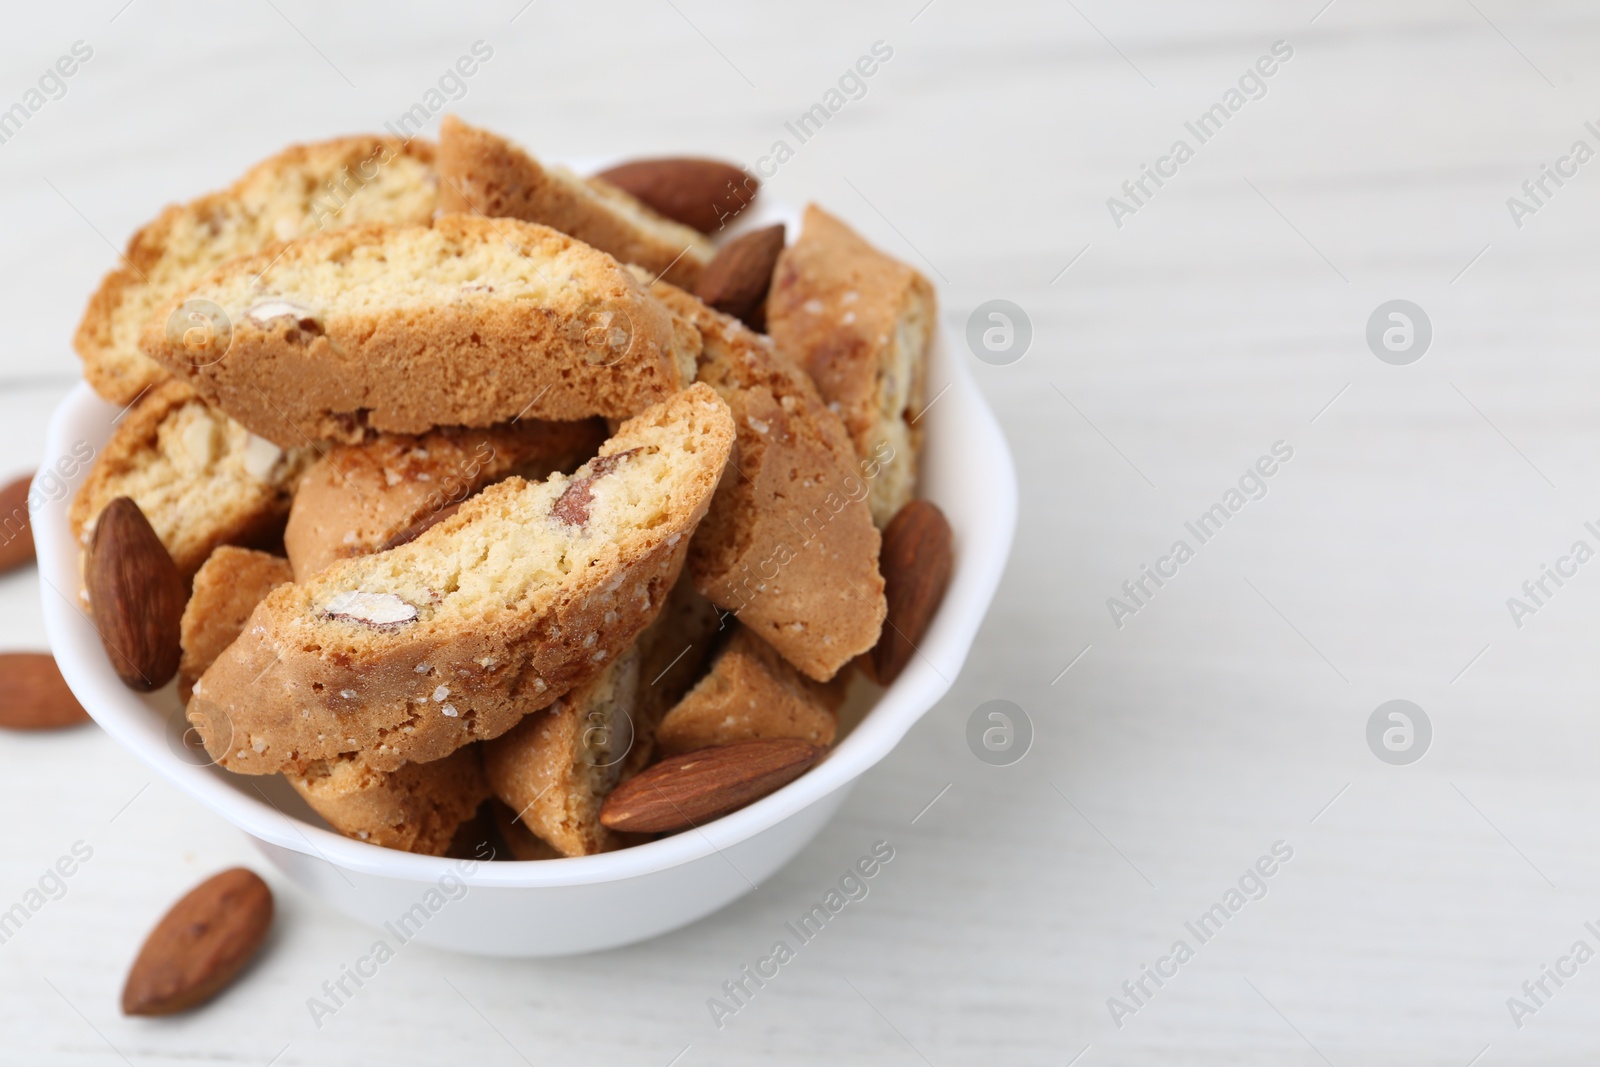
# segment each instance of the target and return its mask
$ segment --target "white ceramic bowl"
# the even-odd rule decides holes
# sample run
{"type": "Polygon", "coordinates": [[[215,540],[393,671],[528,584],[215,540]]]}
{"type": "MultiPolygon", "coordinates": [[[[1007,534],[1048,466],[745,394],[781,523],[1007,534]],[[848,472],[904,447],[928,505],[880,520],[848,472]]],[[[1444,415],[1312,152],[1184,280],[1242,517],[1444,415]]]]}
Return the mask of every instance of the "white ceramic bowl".
{"type": "Polygon", "coordinates": [[[181,741],[187,726],[173,686],[146,696],[130,691],[116,676],[91,622],[79,609],[79,552],[67,522],[68,503],[86,471],[55,460],[101,449],[119,412],[80,383],[53,414],[37,487],[42,502],[33,517],[48,639],[67,683],[100,726],[167,779],[244,831],[289,879],[346,914],[395,937],[486,956],[541,956],[593,951],[650,938],[698,919],[749,891],[802,849],[842,804],[857,779],[890,751],[913,724],[942,697],[959,671],[997,587],[1011,547],[1016,517],[1016,477],[1005,440],[947,331],[936,338],[929,369],[929,388],[921,494],[940,505],[954,527],[956,559],[950,588],[917,656],[822,763],[780,791],[699,829],[629,849],[588,857],[531,862],[468,862],[409,854],[349,839],[330,830],[279,777],[238,776],[207,764],[181,741]]]}

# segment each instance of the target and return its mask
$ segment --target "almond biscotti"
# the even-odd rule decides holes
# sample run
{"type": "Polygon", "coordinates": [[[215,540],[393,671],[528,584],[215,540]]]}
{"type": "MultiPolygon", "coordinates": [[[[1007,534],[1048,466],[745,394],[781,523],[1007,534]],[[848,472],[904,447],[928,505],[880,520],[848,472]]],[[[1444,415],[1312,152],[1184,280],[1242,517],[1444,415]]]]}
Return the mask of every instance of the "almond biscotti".
{"type": "Polygon", "coordinates": [[[636,264],[681,287],[691,288],[715,254],[711,243],[696,230],[661,216],[628,193],[601,178],[583,178],[563,167],[542,165],[519,148],[500,137],[447,115],[441,122],[439,160],[441,209],[447,212],[464,212],[536,222],[564,232],[627,263],[636,264]]]}
{"type": "Polygon", "coordinates": [[[868,484],[857,472],[850,442],[837,416],[827,409],[807,376],[780,354],[766,338],[681,291],[656,282],[657,297],[696,326],[704,341],[697,374],[730,404],[738,437],[734,460],[691,547],[689,569],[698,586],[711,601],[734,614],[808,676],[825,682],[850,660],[876,645],[887,608],[878,564],[880,536],[868,507],[868,484]]]}
{"type": "Polygon", "coordinates": [[[216,658],[238,637],[255,606],[275,588],[293,580],[290,564],[284,558],[253,550],[224,544],[215,550],[195,574],[191,594],[180,621],[181,658],[178,675],[179,698],[188,701],[195,683],[216,658]]]}
{"type": "Polygon", "coordinates": [[[780,255],[767,301],[767,326],[780,352],[799,362],[814,380],[823,398],[844,418],[869,487],[872,516],[880,530],[914,494],[922,430],[917,422],[925,406],[925,367],[936,321],[936,300],[932,286],[919,272],[873,248],[842,222],[813,204],[807,208],[800,238],[780,255]]]}
{"type": "Polygon", "coordinates": [[[375,136],[353,136],[315,144],[294,146],[256,165],[229,188],[168,209],[132,237],[121,266],[109,273],[91,299],[74,339],[88,382],[104,399],[124,406],[169,375],[139,351],[139,334],[152,313],[213,269],[230,259],[255,253],[271,243],[294,240],[325,229],[372,221],[425,225],[434,215],[436,199],[432,144],[417,139],[407,142],[375,136]]]}
{"type": "Polygon", "coordinates": [[[715,659],[710,672],[666,715],[655,734],[659,754],[669,756],[714,745],[764,738],[798,738],[823,746],[832,744],[837,728],[837,713],[845,698],[849,675],[845,672],[827,684],[812,681],[795,670],[772,648],[741,626],[715,659]]]}
{"type": "Polygon", "coordinates": [[[566,856],[591,855],[615,847],[612,833],[599,824],[599,808],[621,775],[632,738],[631,724],[639,691],[640,653],[636,645],[622,653],[603,671],[546,708],[530,714],[507,733],[484,744],[484,762],[491,788],[528,829],[566,856]]]}
{"type": "Polygon", "coordinates": [[[655,753],[655,736],[661,720],[702,675],[723,625],[719,610],[697,590],[686,568],[659,615],[637,640],[641,661],[637,693],[632,714],[631,745],[624,760],[622,778],[628,778],[645,768],[655,753]]]}
{"type": "Polygon", "coordinates": [[[359,445],[334,446],[310,467],[300,481],[284,534],[284,543],[297,580],[305,580],[338,560],[396,547],[452,514],[460,503],[487,484],[513,474],[539,481],[555,470],[569,472],[596,453],[605,438],[605,424],[599,420],[560,424],[529,419],[503,426],[484,429],[443,428],[421,436],[385,435],[359,445]]]}
{"type": "Polygon", "coordinates": [[[180,382],[168,382],[151,390],[122,418],[73,499],[68,519],[81,544],[88,545],[99,512],[116,497],[130,496],[148,519],[184,576],[193,575],[220,544],[255,544],[280,532],[290,507],[293,485],[315,456],[306,447],[285,449],[255,435],[203,401],[180,382]]]}
{"type": "Polygon", "coordinates": [[[286,775],[291,785],[319,815],[342,834],[384,847],[428,855],[445,855],[461,825],[473,818],[490,791],[481,760],[481,746],[465,746],[445,758],[427,763],[409,763],[391,772],[375,771],[358,753],[316,762],[301,772],[286,775]]]}
{"type": "Polygon", "coordinates": [[[450,215],[430,227],[371,224],[325,233],[233,262],[211,274],[153,318],[142,336],[142,349],[192,388],[261,436],[288,446],[312,439],[356,443],[372,431],[418,434],[440,426],[490,426],[520,418],[559,420],[631,416],[692,382],[697,335],[670,315],[616,260],[562,233],[531,223],[450,215]],[[167,313],[194,301],[219,308],[231,326],[199,350],[190,347],[167,313]]]}
{"type": "Polygon", "coordinates": [[[187,711],[212,756],[228,770],[258,774],[303,769],[315,761],[359,751],[375,771],[439,759],[470,741],[495,737],[604,668],[652,621],[678,576],[689,540],[709,504],[732,447],[735,433],[727,406],[707,385],[697,384],[625,422],[597,456],[570,477],[557,473],[541,484],[511,477],[467,500],[455,515],[398,548],[337,563],[309,580],[277,589],[255,610],[243,634],[202,677],[187,711]]]}

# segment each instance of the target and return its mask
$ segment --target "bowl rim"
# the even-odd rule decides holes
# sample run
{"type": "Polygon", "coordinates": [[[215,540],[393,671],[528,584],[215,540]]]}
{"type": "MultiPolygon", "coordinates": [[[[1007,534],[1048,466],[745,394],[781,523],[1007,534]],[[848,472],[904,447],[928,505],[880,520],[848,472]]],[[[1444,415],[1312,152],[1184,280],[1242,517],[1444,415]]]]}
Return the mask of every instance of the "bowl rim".
{"type": "MultiPolygon", "coordinates": [[[[946,694],[963,664],[999,584],[1010,553],[1017,518],[1017,477],[1005,438],[964,360],[957,357],[954,332],[941,322],[930,353],[928,382],[944,386],[928,407],[927,439],[959,433],[966,466],[981,466],[983,507],[949,515],[957,533],[955,564],[947,594],[914,659],[847,736],[816,767],[763,799],[695,829],[634,847],[587,857],[483,863],[407,853],[352,839],[282,812],[262,792],[259,799],[222,779],[229,772],[182,759],[150,729],[160,711],[152,701],[172,698],[169,689],[145,697],[125,687],[115,674],[90,621],[74,600],[81,584],[78,549],[66,513],[89,464],[69,473],[42,464],[33,482],[33,518],[46,636],[67,684],[97,723],[154,771],[252,837],[353,872],[421,883],[435,882],[450,872],[471,886],[524,888],[620,882],[705,859],[755,836],[852,781],[889,754],[911,727],[946,694]]],[[[47,432],[46,457],[69,457],[87,440],[98,450],[114,426],[116,410],[80,381],[53,411],[47,432]]],[[[940,451],[924,446],[924,460],[940,451]]],[[[947,452],[956,442],[940,441],[947,452]]]]}

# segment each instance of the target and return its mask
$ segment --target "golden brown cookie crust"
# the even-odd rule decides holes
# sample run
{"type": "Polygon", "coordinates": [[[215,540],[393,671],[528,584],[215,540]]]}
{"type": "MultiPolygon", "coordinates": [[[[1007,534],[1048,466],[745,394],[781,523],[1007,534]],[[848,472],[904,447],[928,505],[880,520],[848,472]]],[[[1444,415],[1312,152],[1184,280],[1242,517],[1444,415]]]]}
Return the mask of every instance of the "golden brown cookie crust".
{"type": "Polygon", "coordinates": [[[591,855],[617,846],[614,838],[599,822],[599,807],[622,773],[638,692],[641,656],[636,646],[625,651],[601,673],[546,708],[532,713],[505,734],[484,744],[484,762],[491,788],[529,830],[565,856],[591,855]]]}
{"type": "Polygon", "coordinates": [[[622,778],[627,779],[646,767],[655,753],[655,734],[663,717],[701,677],[722,629],[721,611],[697,590],[686,568],[654,622],[639,637],[638,644],[642,657],[637,696],[634,707],[631,745],[624,762],[622,778]]]}
{"type": "Polygon", "coordinates": [[[628,647],[659,611],[680,571],[690,537],[703,516],[731,451],[734,433],[727,407],[708,386],[696,385],[630,420],[572,478],[557,473],[541,484],[510,478],[469,499],[454,516],[397,549],[342,561],[304,582],[278,589],[255,609],[244,634],[206,671],[187,710],[212,756],[226,769],[257,774],[300,769],[317,760],[359,751],[377,771],[441,758],[470,741],[495,737],[593,675],[628,647]]]}
{"type": "Polygon", "coordinates": [[[840,414],[869,477],[873,518],[881,529],[914,494],[922,428],[917,422],[925,404],[925,364],[936,321],[936,298],[931,284],[919,272],[873,248],[839,220],[813,204],[807,207],[801,237],[781,254],[767,300],[767,325],[778,350],[798,362],[813,378],[823,398],[840,414]]]}
{"type": "Polygon", "coordinates": [[[832,745],[837,728],[837,713],[845,697],[849,674],[844,672],[828,683],[816,683],[797,672],[775,650],[743,627],[734,633],[708,673],[664,718],[656,734],[660,755],[669,756],[706,747],[753,739],[796,738],[820,745],[832,745]]]}
{"type": "Polygon", "coordinates": [[[471,745],[430,763],[409,763],[391,772],[374,771],[358,754],[316,763],[302,773],[285,775],[293,787],[319,815],[342,834],[380,846],[427,855],[445,855],[461,825],[473,817],[490,792],[482,766],[481,746],[471,745]]]}
{"type": "Polygon", "coordinates": [[[376,220],[400,224],[427,224],[435,210],[433,147],[430,142],[361,135],[312,144],[294,145],[256,165],[229,188],[165,210],[131,238],[120,266],[108,273],[91,298],[73,340],[88,382],[104,399],[123,406],[170,376],[138,350],[139,333],[150,314],[224,261],[257,252],[267,244],[302,237],[318,230],[376,220]]]}
{"type": "Polygon", "coordinates": [[[876,645],[887,608],[877,561],[881,542],[867,503],[869,491],[839,418],[825,407],[811,381],[764,337],[680,291],[658,282],[652,291],[676,313],[691,320],[703,337],[698,379],[718,390],[733,412],[738,440],[735,457],[691,548],[689,569],[702,593],[754,631],[810,677],[825,682],[854,657],[876,645]]]}
{"type": "Polygon", "coordinates": [[[255,606],[273,589],[294,579],[287,559],[250,549],[224,545],[217,548],[195,574],[190,598],[185,608],[180,625],[182,655],[178,675],[179,697],[187,703],[197,680],[218,656],[238,637],[255,606]]]}
{"type": "Polygon", "coordinates": [[[141,341],[143,350],[210,401],[262,436],[290,447],[312,441],[360,442],[370,431],[416,434],[441,426],[486,427],[524,417],[574,422],[594,415],[628,417],[676,392],[690,381],[698,336],[673,318],[617,261],[561,233],[531,223],[449,215],[424,228],[369,224],[326,233],[242,259],[214,272],[151,319],[141,341]],[[183,335],[167,331],[168,314],[188,300],[203,300],[222,308],[232,333],[197,353],[185,348],[183,335]]]}
{"type": "Polygon", "coordinates": [[[464,212],[540,223],[570,235],[624,262],[638,265],[678,285],[691,289],[715,253],[709,241],[695,230],[661,216],[624,191],[598,178],[584,179],[561,168],[546,167],[507,140],[448,115],[441,121],[439,161],[441,209],[447,212],[464,212]]]}

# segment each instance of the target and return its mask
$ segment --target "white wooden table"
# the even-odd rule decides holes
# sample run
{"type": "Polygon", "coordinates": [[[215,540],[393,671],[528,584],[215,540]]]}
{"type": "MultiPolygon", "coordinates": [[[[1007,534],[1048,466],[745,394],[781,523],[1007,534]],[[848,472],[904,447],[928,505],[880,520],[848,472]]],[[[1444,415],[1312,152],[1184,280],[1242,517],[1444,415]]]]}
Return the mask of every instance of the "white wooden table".
{"type": "MultiPolygon", "coordinates": [[[[581,959],[505,963],[411,948],[319,1030],[305,1004],[372,935],[280,884],[277,934],[247,978],[207,1009],[173,1021],[125,1021],[116,1008],[125,967],[154,917],[201,876],[236,862],[265,868],[239,833],[160,782],[93,727],[51,737],[0,736],[0,910],[81,840],[94,855],[0,952],[0,1061],[34,1064],[325,1063],[1421,1064],[1588,1063],[1600,1028],[1600,962],[1556,984],[1542,974],[1600,927],[1600,562],[1581,567],[1517,625],[1506,603],[1600,521],[1597,318],[1600,161],[1545,189],[1519,228],[1506,202],[1583,139],[1600,150],[1599,24],[1593,5],[1482,0],[974,4],[966,0],[758,7],[693,0],[350,8],[286,0],[214,8],[147,0],[19,7],[0,39],[2,109],[80,39],[94,54],[0,149],[0,476],[38,464],[46,414],[78,374],[67,340],[87,295],[129,233],[165,203],[212,189],[286,142],[378,127],[411,107],[476,40],[494,49],[453,109],[555,156],[698,151],[753,163],[878,40],[894,55],[769,184],[774,195],[822,202],[936,278],[952,326],[992,297],[1024,307],[1035,337],[1019,363],[974,365],[1015,446],[1023,489],[1021,532],[1002,593],[953,692],[859,788],[838,820],[785,871],[724,912],[655,942],[581,959]],[[848,912],[719,1030],[705,1004],[879,838],[897,857],[848,912]],[[968,715],[992,698],[1025,708],[1037,735],[1027,757],[1006,768],[980,763],[965,743],[968,715]],[[1368,748],[1368,717],[1391,698],[1424,708],[1433,734],[1424,759],[1396,767],[1368,748]],[[1433,341],[1419,362],[1392,366],[1368,349],[1367,318],[1394,298],[1424,309],[1433,341]],[[1204,544],[1186,529],[1281,440],[1294,454],[1204,544]],[[1188,129],[1279,41],[1293,51],[1202,143],[1188,129]],[[1226,894],[1276,842],[1293,856],[1259,882],[1266,894],[1228,913],[1226,894]],[[1228,918],[1203,941],[1187,927],[1220,901],[1228,918]],[[1176,574],[1126,600],[1145,564],[1176,574]],[[1127,200],[1146,163],[1169,175],[1127,200]],[[1160,563],[1183,538],[1194,558],[1160,563]],[[1184,137],[1194,158],[1161,162],[1184,137]],[[1114,622],[1108,597],[1140,610],[1114,622]]],[[[0,647],[41,647],[36,575],[0,577],[0,647]]]]}

